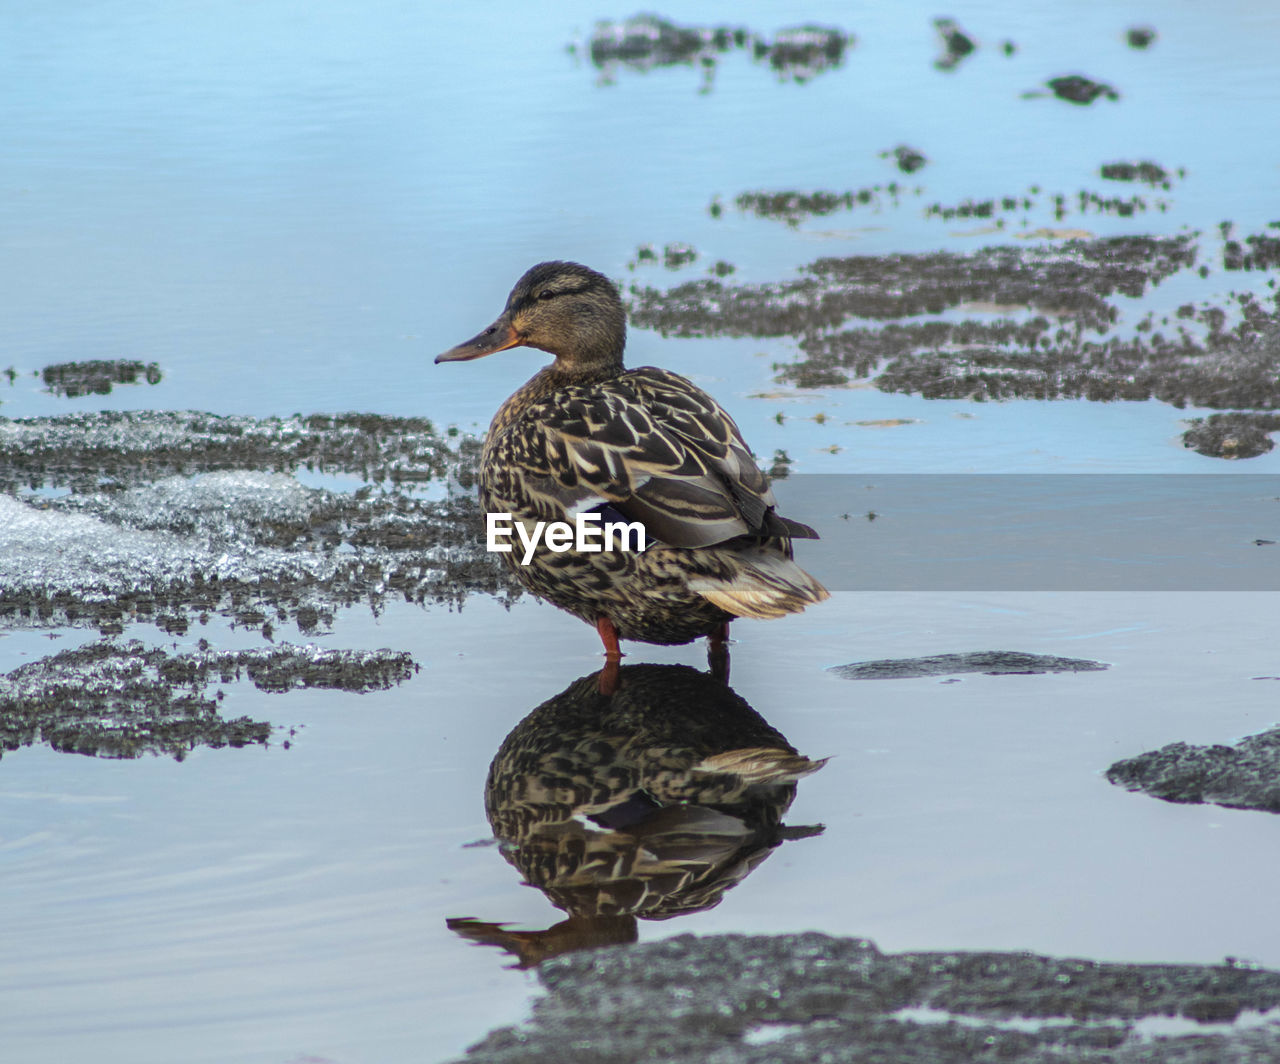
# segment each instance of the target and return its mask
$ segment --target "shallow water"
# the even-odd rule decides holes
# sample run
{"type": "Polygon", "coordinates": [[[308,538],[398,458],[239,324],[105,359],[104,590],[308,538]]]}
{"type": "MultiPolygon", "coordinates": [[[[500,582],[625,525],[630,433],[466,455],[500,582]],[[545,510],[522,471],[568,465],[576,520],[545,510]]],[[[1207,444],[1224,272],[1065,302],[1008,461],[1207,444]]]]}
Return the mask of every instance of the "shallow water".
{"type": "MultiPolygon", "coordinates": [[[[393,606],[376,623],[356,609],[343,617],[332,640],[354,648],[388,645],[411,652],[423,671],[395,690],[364,695],[308,691],[269,696],[244,683],[230,687],[223,714],[267,718],[282,729],[269,749],[195,751],[185,760],[100,761],[31,747],[4,755],[0,810],[6,872],[0,896],[12,920],[0,981],[6,1002],[4,1039],[17,1060],[62,1060],[89,1053],[103,1060],[380,1060],[448,1057],[497,1023],[518,1021],[533,985],[497,951],[472,947],[446,929],[446,918],[468,916],[536,930],[563,917],[485,844],[484,775],[503,736],[533,707],[599,665],[578,621],[530,601],[509,610],[475,599],[458,615],[393,606]],[[492,646],[519,646],[495,661],[492,646]]],[[[1273,594],[840,594],[824,609],[774,624],[739,623],[731,686],[805,754],[833,759],[801,784],[787,823],[826,825],[821,836],[787,841],[715,908],[672,921],[640,922],[641,940],[685,932],[820,930],[870,937],[884,949],[1023,949],[1109,960],[1217,963],[1229,955],[1280,966],[1280,938],[1266,913],[1279,865],[1266,814],[1164,804],[1111,787],[1100,774],[1110,762],[1177,738],[1209,744],[1258,731],[1276,720],[1272,673],[1273,594]],[[1106,672],[857,682],[822,671],[848,661],[997,647],[1109,662],[1106,672]]],[[[643,659],[700,664],[700,647],[647,652],[643,659]]],[[[42,655],[35,638],[13,636],[5,656],[42,655]]],[[[222,646],[247,639],[216,628],[199,632],[222,646]]]]}
{"type": "MultiPolygon", "coordinates": [[[[779,281],[818,255],[974,248],[1008,235],[955,236],[982,227],[924,218],[924,204],[1022,192],[1032,185],[1073,196],[1079,188],[1168,200],[1169,210],[1131,217],[1030,215],[1031,226],[1066,224],[1100,234],[1202,232],[1210,255],[1223,220],[1250,234],[1276,217],[1270,190],[1280,150],[1259,128],[1280,102],[1270,57],[1280,14],[1244,4],[1213,9],[1077,4],[1068,12],[978,3],[955,15],[982,46],[950,74],[934,70],[933,8],[913,5],[853,12],[840,3],[813,3],[797,20],[842,26],[858,38],[840,68],[795,85],[737,52],[719,62],[712,92],[699,94],[700,74],[686,67],[620,73],[605,87],[581,49],[596,19],[625,17],[586,3],[562,6],[553,20],[532,9],[421,11],[392,2],[350,8],[279,1],[218,7],[152,2],[112,10],[49,5],[18,13],[3,46],[12,81],[0,118],[11,152],[0,216],[9,252],[0,268],[11,311],[0,324],[0,351],[23,376],[0,391],[5,416],[57,413],[68,408],[27,375],[54,361],[120,357],[160,363],[163,383],[116,388],[98,407],[196,409],[263,415],[352,409],[418,415],[482,429],[498,402],[543,359],[526,350],[467,366],[430,367],[429,358],[493,320],[513,280],[534,260],[580,259],[613,276],[664,285],[727,259],[742,281],[779,281]],[[729,209],[715,220],[707,204],[751,188],[852,189],[896,179],[925,190],[896,209],[819,219],[794,230],[729,209]],[[1123,98],[1085,107],[1019,95],[1072,70],[1116,84],[1123,98]],[[1168,193],[1097,179],[1097,167],[1115,159],[1147,159],[1188,172],[1168,193]],[[700,249],[700,261],[675,275],[653,265],[627,272],[638,246],[680,241],[700,249]],[[877,154],[907,141],[932,161],[909,178],[877,154]],[[1124,45],[1124,28],[1154,20],[1160,38],[1145,52],[1124,45]]],[[[800,396],[798,416],[779,426],[773,416],[793,403],[748,398],[773,391],[771,363],[795,357],[791,340],[665,341],[639,332],[632,340],[632,361],[663,363],[715,389],[761,455],[787,447],[804,471],[1195,471],[1216,466],[1175,443],[1185,413],[1160,404],[971,404],[858,391],[800,396]],[[895,432],[845,431],[842,420],[921,418],[895,432]],[[811,428],[803,414],[822,411],[835,421],[811,428]]],[[[1166,311],[1191,296],[1221,295],[1244,282],[1215,272],[1207,281],[1172,279],[1149,299],[1166,311]]],[[[767,35],[781,27],[773,8],[741,5],[734,21],[767,35]]],[[[720,13],[686,4],[666,15],[687,25],[715,23],[720,13]]],[[[1257,472],[1280,469],[1275,453],[1250,464],[1257,472]]]]}
{"type": "MultiPolygon", "coordinates": [[[[544,356],[520,350],[467,366],[430,366],[430,357],[489,323],[526,265],[553,256],[582,260],[617,278],[664,287],[727,259],[741,282],[777,282],[820,255],[968,249],[1013,238],[923,217],[923,206],[1026,190],[1140,192],[1169,206],[1134,217],[1029,215],[1029,226],[1081,226],[1098,235],[1200,231],[1208,256],[1223,220],[1250,234],[1272,222],[1280,146],[1266,131],[1280,101],[1273,59],[1280,14],[1251,5],[1076,5],[1056,12],[990,2],[951,12],[983,46],[950,74],[934,70],[933,7],[865,8],[817,1],[785,21],[769,4],[738,6],[733,20],[765,35],[801,20],[840,25],[858,35],[841,67],[795,85],[737,52],[722,59],[708,94],[695,68],[621,71],[605,86],[582,48],[595,20],[631,14],[588,6],[429,9],[378,0],[355,7],[274,0],[218,6],[152,1],[123,6],[39,5],[11,14],[0,52],[10,82],[0,106],[8,163],[0,190],[0,274],[10,309],[0,322],[0,415],[11,419],[97,409],[195,409],[260,416],[351,410],[421,416],[474,431],[544,356]],[[707,206],[751,189],[848,189],[897,179],[914,190],[895,207],[786,224],[707,206]],[[37,374],[47,364],[96,358],[157,362],[163,379],[74,400],[48,393],[37,374]],[[1116,85],[1122,100],[1083,107],[1018,94],[1074,70],[1116,85]],[[1147,158],[1188,172],[1168,193],[1100,183],[1099,163],[1147,158]],[[681,241],[701,254],[685,271],[628,265],[640,245],[681,241]],[[929,166],[906,179],[878,154],[904,142],[925,152],[929,166]],[[1151,20],[1160,38],[1145,52],[1124,45],[1124,27],[1151,20]]],[[[484,774],[503,737],[529,710],[600,666],[592,633],[548,606],[471,596],[460,612],[402,604],[341,610],[323,646],[409,650],[423,671],[392,690],[361,695],[309,689],[278,695],[230,683],[223,714],[273,722],[272,745],[115,762],[24,746],[0,759],[0,908],[9,916],[0,963],[0,1041],[20,1061],[380,1061],[441,1059],[526,1012],[532,979],[445,928],[451,916],[545,928],[561,916],[485,842],[484,774]]],[[[786,842],[714,908],[673,922],[640,922],[642,940],[681,932],[818,930],[871,937],[883,949],[1025,949],[1111,960],[1217,962],[1228,954],[1280,967],[1271,893],[1280,869],[1267,814],[1164,804],[1107,784],[1110,763],[1169,742],[1227,743],[1276,723],[1273,593],[840,592],[826,605],[780,623],[735,625],[732,687],[804,754],[833,760],[801,784],[785,821],[826,831],[786,842]],[[997,649],[1106,661],[1105,673],[852,682],[823,670],[854,661],[997,649]]],[[[799,473],[1277,473],[1280,452],[1230,464],[1182,446],[1183,411],[1162,403],[931,400],[867,388],[781,388],[772,367],[796,358],[795,339],[671,339],[634,329],[630,357],[688,374],[726,403],[759,455],[785,448],[799,473]]],[[[1177,275],[1137,302],[1118,297],[1123,322],[1274,278],[1177,275]]],[[[0,673],[88,639],[84,630],[0,631],[0,673]]],[[[259,632],[214,620],[174,639],[148,624],[127,625],[121,636],[190,649],[201,636],[220,649],[263,645],[259,632]]],[[[641,648],[629,659],[701,665],[702,648],[641,648]]],[[[725,16],[713,7],[681,3],[662,12],[679,23],[712,24],[725,16]]]]}

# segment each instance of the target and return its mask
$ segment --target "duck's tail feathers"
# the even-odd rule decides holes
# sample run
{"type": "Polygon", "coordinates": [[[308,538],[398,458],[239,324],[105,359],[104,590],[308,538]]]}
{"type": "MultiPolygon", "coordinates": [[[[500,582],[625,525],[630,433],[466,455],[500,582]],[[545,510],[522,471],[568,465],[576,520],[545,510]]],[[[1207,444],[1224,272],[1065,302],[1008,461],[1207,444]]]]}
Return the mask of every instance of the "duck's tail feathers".
{"type": "Polygon", "coordinates": [[[689,580],[688,586],[716,606],[733,616],[760,619],[771,619],[802,611],[808,606],[829,598],[829,592],[816,580],[790,559],[777,552],[763,548],[734,553],[734,572],[728,577],[699,577],[689,580]]]}
{"type": "Polygon", "coordinates": [[[829,758],[814,760],[790,750],[775,748],[743,748],[710,755],[693,768],[695,772],[724,773],[740,777],[746,784],[784,784],[791,783],[822,768],[829,758]]]}

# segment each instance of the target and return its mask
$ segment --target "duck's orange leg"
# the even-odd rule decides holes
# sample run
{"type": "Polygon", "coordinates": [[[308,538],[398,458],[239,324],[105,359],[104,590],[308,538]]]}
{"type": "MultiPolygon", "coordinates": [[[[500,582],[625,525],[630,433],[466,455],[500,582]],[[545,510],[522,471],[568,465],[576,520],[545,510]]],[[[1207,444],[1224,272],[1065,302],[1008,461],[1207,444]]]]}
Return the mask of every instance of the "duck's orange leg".
{"type": "Polygon", "coordinates": [[[605,648],[606,663],[598,679],[598,689],[601,695],[611,696],[616,693],[620,682],[619,670],[622,653],[620,649],[618,632],[615,625],[604,615],[597,619],[596,626],[605,648]]]}
{"type": "Polygon", "coordinates": [[[708,634],[708,663],[712,677],[727,685],[729,678],[730,660],[728,648],[729,632],[729,622],[726,622],[708,634]]]}
{"type": "Polygon", "coordinates": [[[620,649],[618,632],[616,627],[608,617],[601,616],[597,619],[596,627],[605,648],[605,655],[607,660],[620,660],[622,654],[620,649]]]}

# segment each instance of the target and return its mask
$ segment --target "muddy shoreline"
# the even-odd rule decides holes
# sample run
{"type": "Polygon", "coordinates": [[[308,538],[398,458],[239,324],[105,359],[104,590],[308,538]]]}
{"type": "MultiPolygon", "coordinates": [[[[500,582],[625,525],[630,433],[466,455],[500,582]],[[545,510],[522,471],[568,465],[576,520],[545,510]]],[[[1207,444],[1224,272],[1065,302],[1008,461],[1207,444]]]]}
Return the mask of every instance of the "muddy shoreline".
{"type": "Polygon", "coordinates": [[[483,522],[472,493],[478,444],[471,437],[441,437],[427,421],[356,415],[284,419],[234,418],[192,413],[91,414],[13,421],[0,419],[0,485],[12,494],[0,497],[7,529],[0,531],[7,569],[0,590],[0,622],[11,628],[92,627],[111,635],[133,620],[153,621],[166,632],[181,633],[211,614],[270,634],[290,623],[304,635],[329,628],[337,609],[394,595],[414,602],[458,605],[472,592],[515,596],[519,591],[483,550],[483,522]],[[288,474],[298,470],[358,476],[365,484],[355,491],[305,487],[288,474]],[[443,487],[442,497],[424,498],[413,489],[429,482],[443,487]]]}
{"type": "Polygon", "coordinates": [[[418,668],[407,653],[385,650],[362,652],[283,644],[253,650],[215,651],[204,647],[194,652],[175,653],[133,640],[122,642],[100,641],[57,653],[0,675],[0,752],[43,742],[58,751],[110,758],[134,758],[146,754],[171,756],[180,761],[196,747],[265,745],[271,740],[272,724],[243,717],[227,720],[220,713],[226,687],[246,678],[259,690],[275,693],[310,687],[361,693],[388,688],[409,678],[418,668]]]}
{"type": "MultiPolygon", "coordinates": [[[[1260,291],[1243,287],[1215,300],[1183,303],[1172,310],[1149,309],[1134,321],[1131,303],[1152,298],[1162,284],[1182,273],[1202,280],[1211,273],[1205,241],[1195,234],[1166,237],[1075,238],[1042,244],[992,246],[972,253],[949,252],[821,258],[802,268],[797,279],[764,284],[731,284],[717,277],[682,282],[665,289],[632,283],[629,292],[632,320],[669,337],[791,337],[801,357],[775,366],[777,383],[803,388],[844,388],[865,381],[884,392],[976,401],[1083,399],[1097,402],[1158,400],[1174,407],[1212,407],[1224,412],[1189,421],[1183,445],[1211,458],[1241,459],[1270,452],[1280,391],[1280,306],[1273,279],[1260,291]]],[[[1273,270],[1278,239],[1264,231],[1236,239],[1227,223],[1212,272],[1218,276],[1273,270]]],[[[789,193],[739,198],[742,209],[774,212],[796,223],[805,212],[822,214],[853,205],[863,193],[807,197],[789,193]]]]}
{"type": "Polygon", "coordinates": [[[1280,1054],[1280,1023],[1224,1028],[1244,1015],[1274,1015],[1280,1004],[1280,974],[1228,958],[1220,965],[1124,965],[1014,953],[883,953],[869,940],[808,935],[679,937],[641,946],[612,948],[558,958],[537,969],[544,990],[526,1024],[493,1031],[459,1060],[470,1064],[652,1060],[653,1047],[662,1044],[664,1061],[736,1064],[824,1060],[839,1064],[874,1060],[964,1064],[987,1057],[1014,1062],[1082,1061],[1112,1064],[1262,1062],[1280,1054]],[[1173,1017],[1184,1020],[1180,1031],[1153,1037],[1144,1024],[1173,1017]]]}

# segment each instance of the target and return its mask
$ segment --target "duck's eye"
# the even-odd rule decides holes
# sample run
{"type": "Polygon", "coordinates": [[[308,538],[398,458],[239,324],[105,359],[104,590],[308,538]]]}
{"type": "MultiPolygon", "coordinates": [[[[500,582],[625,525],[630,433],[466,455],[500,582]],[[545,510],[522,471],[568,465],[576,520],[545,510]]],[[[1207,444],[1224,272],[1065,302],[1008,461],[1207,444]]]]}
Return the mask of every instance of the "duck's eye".
{"type": "Polygon", "coordinates": [[[557,293],[551,290],[543,290],[537,294],[536,298],[540,301],[545,301],[554,298],[557,293]]]}

